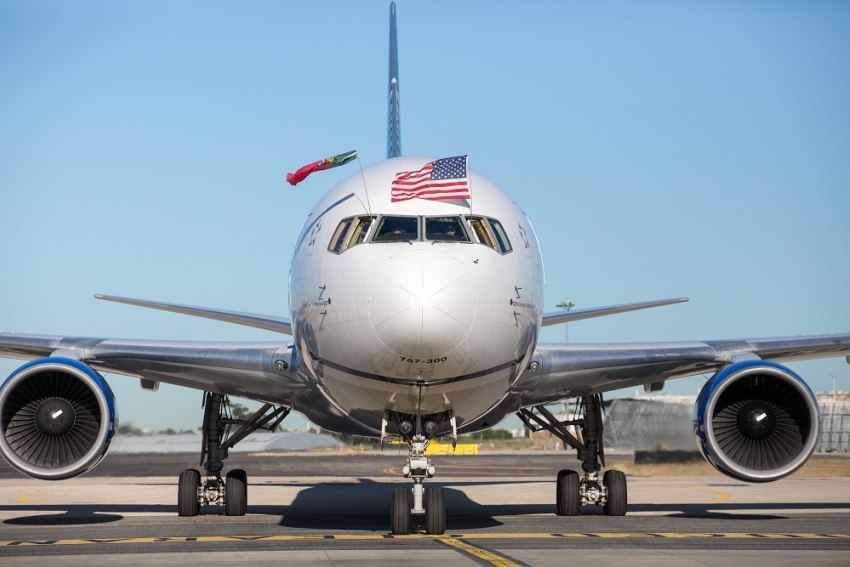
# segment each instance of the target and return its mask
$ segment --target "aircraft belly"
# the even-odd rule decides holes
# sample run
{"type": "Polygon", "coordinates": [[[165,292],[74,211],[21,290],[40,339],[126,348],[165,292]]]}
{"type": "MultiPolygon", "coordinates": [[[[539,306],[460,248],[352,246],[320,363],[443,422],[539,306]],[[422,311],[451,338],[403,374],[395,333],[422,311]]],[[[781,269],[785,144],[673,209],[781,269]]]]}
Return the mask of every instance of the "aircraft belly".
{"type": "MultiPolygon", "coordinates": [[[[467,338],[444,356],[416,358],[399,354],[373,339],[373,330],[368,319],[350,319],[344,323],[322,324],[316,328],[304,327],[302,336],[310,339],[300,342],[306,365],[318,388],[338,410],[364,426],[378,430],[386,411],[414,414],[431,414],[449,411],[456,417],[458,425],[475,420],[489,411],[502,400],[524,367],[536,343],[537,327],[532,322],[519,326],[515,317],[503,314],[500,322],[494,311],[488,319],[476,319],[467,338]]],[[[341,305],[337,305],[339,312],[346,311],[341,305]]]]}
{"type": "Polygon", "coordinates": [[[467,379],[433,385],[423,384],[390,382],[379,379],[353,375],[338,369],[325,367],[320,374],[318,387],[335,405],[352,419],[369,428],[379,430],[386,411],[391,411],[406,414],[434,414],[449,411],[455,416],[459,425],[474,420],[487,412],[500,401],[514,379],[515,369],[512,365],[487,374],[467,379]]]}

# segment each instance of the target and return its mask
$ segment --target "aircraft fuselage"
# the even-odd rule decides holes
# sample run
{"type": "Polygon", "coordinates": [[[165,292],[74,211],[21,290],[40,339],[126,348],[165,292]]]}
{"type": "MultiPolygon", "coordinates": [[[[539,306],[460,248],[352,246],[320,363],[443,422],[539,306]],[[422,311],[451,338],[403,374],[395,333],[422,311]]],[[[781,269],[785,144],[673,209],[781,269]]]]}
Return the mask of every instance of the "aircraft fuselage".
{"type": "MultiPolygon", "coordinates": [[[[396,172],[419,169],[429,158],[402,158],[387,160],[348,177],[329,192],[310,213],[299,236],[289,277],[294,340],[306,373],[337,410],[376,433],[387,411],[410,415],[451,414],[460,426],[484,415],[502,399],[527,364],[536,343],[541,317],[543,270],[538,243],[528,219],[511,198],[490,180],[470,171],[471,200],[432,201],[420,199],[391,203],[389,187],[396,172]]],[[[448,423],[441,423],[440,432],[447,433],[448,423]]],[[[296,408],[310,416],[310,408],[296,408]]]]}

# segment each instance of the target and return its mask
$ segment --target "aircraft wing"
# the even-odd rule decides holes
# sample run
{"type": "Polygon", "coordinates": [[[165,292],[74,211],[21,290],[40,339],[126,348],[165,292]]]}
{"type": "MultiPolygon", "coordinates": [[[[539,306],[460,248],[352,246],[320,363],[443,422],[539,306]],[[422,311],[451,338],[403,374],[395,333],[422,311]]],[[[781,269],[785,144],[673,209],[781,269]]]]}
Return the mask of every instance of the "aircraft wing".
{"type": "Polygon", "coordinates": [[[0,333],[0,357],[30,359],[52,356],[76,359],[100,371],[136,376],[155,383],[162,382],[192,388],[276,403],[287,403],[291,395],[304,388],[293,369],[291,349],[283,342],[196,342],[110,339],[0,333]]]}
{"type": "Polygon", "coordinates": [[[542,326],[546,326],[605,316],[639,310],[687,302],[689,299],[685,297],[667,299],[633,303],[602,307],[598,307],[555,312],[542,314],[542,326]]]}
{"type": "Polygon", "coordinates": [[[94,298],[102,300],[171,312],[210,319],[268,330],[275,332],[291,335],[292,331],[291,321],[287,318],[226,310],[169,303],[100,294],[96,294],[94,298]]]}
{"type": "Polygon", "coordinates": [[[536,405],[559,401],[566,398],[598,393],[646,384],[659,383],[669,379],[716,371],[726,365],[740,360],[759,359],[778,361],[789,361],[850,355],[850,334],[688,342],[597,344],[539,344],[532,361],[539,364],[536,371],[528,370],[514,386],[512,393],[520,398],[522,405],[536,405]]]}

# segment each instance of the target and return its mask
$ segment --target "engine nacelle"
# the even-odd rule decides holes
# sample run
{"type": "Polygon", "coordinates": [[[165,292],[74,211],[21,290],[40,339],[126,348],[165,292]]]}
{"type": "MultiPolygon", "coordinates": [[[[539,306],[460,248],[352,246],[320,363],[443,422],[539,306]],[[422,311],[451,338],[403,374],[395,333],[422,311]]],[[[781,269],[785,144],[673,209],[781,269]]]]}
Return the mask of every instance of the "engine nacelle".
{"type": "Polygon", "coordinates": [[[768,361],[754,360],[735,363],[721,369],[702,389],[696,401],[694,427],[697,444],[703,455],[712,465],[727,476],[750,482],[765,482],[777,480],[794,472],[808,460],[818,443],[820,428],[820,413],[816,398],[804,381],[787,367],[768,361]]]}
{"type": "Polygon", "coordinates": [[[116,431],[118,422],[114,396],[107,383],[99,373],[79,361],[56,356],[33,361],[16,370],[0,388],[0,451],[11,466],[32,477],[47,480],[58,480],[73,477],[88,471],[101,461],[106,454],[116,431]]]}

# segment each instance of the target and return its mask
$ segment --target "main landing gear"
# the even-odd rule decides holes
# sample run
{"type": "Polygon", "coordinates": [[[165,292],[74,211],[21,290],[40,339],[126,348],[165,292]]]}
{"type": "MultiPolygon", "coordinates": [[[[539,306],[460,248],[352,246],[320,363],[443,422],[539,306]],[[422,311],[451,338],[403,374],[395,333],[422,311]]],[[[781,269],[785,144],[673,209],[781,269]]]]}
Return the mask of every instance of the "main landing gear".
{"type": "Polygon", "coordinates": [[[567,444],[577,450],[577,458],[581,461],[584,474],[581,479],[576,471],[565,469],[558,473],[556,481],[556,514],[563,516],[574,516],[580,514],[581,505],[596,504],[602,506],[606,516],[625,516],[627,508],[627,485],[624,473],[616,470],[609,470],[600,476],[604,461],[602,416],[601,412],[602,402],[601,394],[581,397],[576,419],[563,421],[559,420],[543,406],[538,406],[520,410],[517,414],[531,431],[547,430],[567,444]],[[576,433],[570,432],[569,425],[578,429],[576,433]]]}
{"type": "Polygon", "coordinates": [[[247,420],[241,420],[232,418],[227,396],[206,391],[204,398],[203,438],[200,464],[205,467],[206,479],[202,484],[200,472],[195,469],[186,469],[180,474],[178,482],[178,516],[197,516],[201,505],[223,505],[227,516],[243,516],[247,510],[247,476],[244,470],[236,469],[229,471],[223,480],[221,474],[229,449],[258,429],[274,430],[290,412],[291,408],[269,404],[264,405],[247,420]],[[237,430],[231,434],[231,427],[239,425],[237,430]]]}
{"type": "MultiPolygon", "coordinates": [[[[426,533],[434,535],[444,534],[446,527],[446,517],[443,488],[439,486],[424,487],[424,481],[434,477],[436,470],[429,457],[425,455],[425,451],[438,426],[436,421],[426,420],[423,427],[422,417],[409,418],[403,417],[396,420],[402,437],[408,444],[409,450],[407,460],[401,471],[404,477],[413,480],[413,488],[399,487],[394,488],[391,503],[391,532],[396,535],[406,535],[410,533],[412,516],[424,516],[426,533]]],[[[455,418],[451,417],[453,440],[456,440],[455,418]]],[[[386,437],[385,433],[387,421],[385,419],[382,440],[386,437]]]]}

